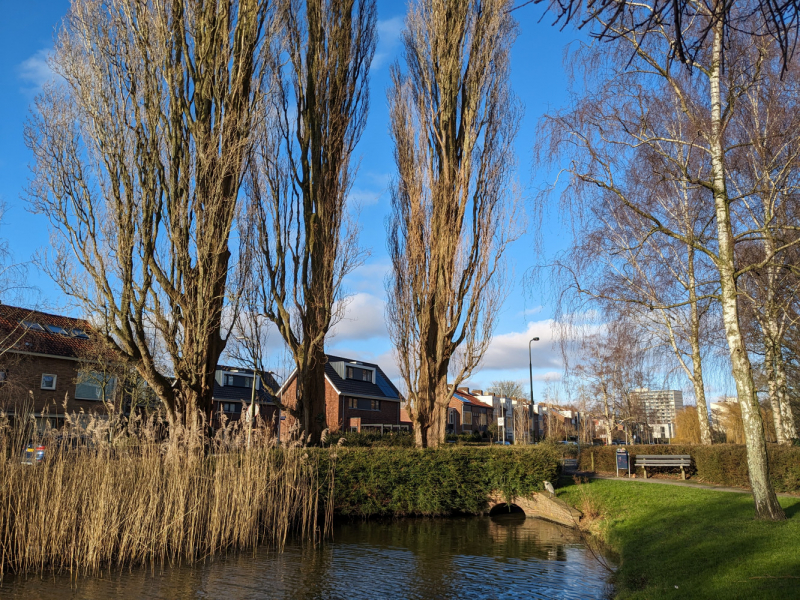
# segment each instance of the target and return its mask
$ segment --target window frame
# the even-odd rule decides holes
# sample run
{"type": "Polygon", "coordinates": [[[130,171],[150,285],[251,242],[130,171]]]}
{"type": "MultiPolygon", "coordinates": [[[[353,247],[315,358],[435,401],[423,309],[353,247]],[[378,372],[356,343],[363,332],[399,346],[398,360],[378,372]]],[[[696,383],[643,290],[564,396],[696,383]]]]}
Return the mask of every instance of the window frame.
{"type": "Polygon", "coordinates": [[[347,399],[347,407],[349,410],[372,411],[376,412],[380,411],[380,400],[375,399],[363,398],[348,396],[347,399]],[[369,402],[369,408],[364,408],[359,406],[359,401],[365,402],[369,402]]]}
{"type": "Polygon", "coordinates": [[[40,381],[40,389],[42,390],[53,391],[57,389],[57,374],[49,373],[42,373],[40,381]],[[53,387],[45,386],[45,377],[52,377],[53,381],[51,386],[53,387]]]}
{"type": "Polygon", "coordinates": [[[462,425],[466,426],[467,425],[472,426],[473,422],[473,417],[471,409],[464,408],[462,415],[462,425]]]}

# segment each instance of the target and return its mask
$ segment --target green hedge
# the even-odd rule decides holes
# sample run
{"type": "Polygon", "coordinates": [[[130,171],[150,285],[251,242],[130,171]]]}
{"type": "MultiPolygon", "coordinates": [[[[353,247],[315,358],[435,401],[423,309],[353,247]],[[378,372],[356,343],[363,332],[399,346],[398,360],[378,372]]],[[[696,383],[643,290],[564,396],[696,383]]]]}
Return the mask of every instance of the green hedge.
{"type": "MultiPolygon", "coordinates": [[[[627,446],[632,466],[637,454],[657,455],[672,454],[688,454],[692,456],[696,475],[707,482],[722,485],[742,487],[749,487],[745,445],[723,444],[716,444],[711,446],[689,445],[649,445],[627,446]]],[[[770,461],[770,477],[777,492],[793,492],[800,491],[800,447],[769,445],[768,450],[770,461]]],[[[580,460],[580,469],[590,471],[594,454],[594,470],[600,472],[615,472],[615,454],[618,446],[599,446],[582,449],[580,460]]]]}
{"type": "Polygon", "coordinates": [[[447,447],[425,450],[401,448],[337,448],[330,451],[319,451],[321,473],[328,472],[330,460],[335,460],[333,510],[338,515],[356,517],[420,515],[439,516],[461,513],[475,514],[484,511],[492,491],[500,490],[508,500],[541,489],[545,480],[554,480],[558,474],[558,456],[550,446],[532,447],[447,447]]]}

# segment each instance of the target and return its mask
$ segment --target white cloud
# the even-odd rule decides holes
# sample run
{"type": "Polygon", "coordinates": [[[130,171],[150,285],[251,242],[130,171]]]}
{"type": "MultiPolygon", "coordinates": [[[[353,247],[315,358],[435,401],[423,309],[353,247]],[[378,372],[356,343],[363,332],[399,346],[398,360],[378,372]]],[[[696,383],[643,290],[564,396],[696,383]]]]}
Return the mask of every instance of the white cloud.
{"type": "Polygon", "coordinates": [[[369,340],[379,338],[388,338],[388,332],[386,326],[384,314],[384,299],[369,293],[360,292],[349,298],[344,318],[333,327],[326,342],[339,346],[347,342],[369,340]]]}
{"type": "Polygon", "coordinates": [[[534,337],[541,338],[531,344],[531,358],[534,369],[561,367],[562,363],[560,351],[554,345],[553,321],[549,319],[540,321],[530,322],[526,330],[522,332],[513,332],[495,335],[485,355],[480,369],[492,370],[527,369],[529,364],[528,343],[534,337]]]}
{"type": "Polygon", "coordinates": [[[394,58],[396,54],[396,49],[400,40],[400,35],[404,24],[402,16],[396,16],[391,18],[378,21],[377,27],[379,38],[372,64],[372,69],[376,70],[391,62],[394,58]]]}
{"type": "Polygon", "coordinates": [[[18,77],[25,84],[22,90],[24,93],[34,95],[40,92],[44,85],[56,80],[60,77],[50,68],[49,62],[52,52],[50,49],[41,49],[30,57],[21,62],[18,68],[18,77]]]}

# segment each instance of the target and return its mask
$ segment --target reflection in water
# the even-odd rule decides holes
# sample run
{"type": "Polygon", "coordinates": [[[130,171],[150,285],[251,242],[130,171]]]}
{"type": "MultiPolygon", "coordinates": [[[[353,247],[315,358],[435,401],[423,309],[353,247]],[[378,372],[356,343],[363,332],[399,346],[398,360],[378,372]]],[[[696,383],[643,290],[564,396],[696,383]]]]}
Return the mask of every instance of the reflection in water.
{"type": "Polygon", "coordinates": [[[434,599],[461,598],[604,598],[607,592],[604,571],[572,531],[547,522],[512,514],[493,517],[446,519],[414,519],[341,524],[334,529],[334,541],[318,547],[288,545],[283,554],[264,549],[214,559],[194,566],[178,566],[155,572],[143,569],[70,582],[69,577],[29,578],[7,578],[0,590],[2,598],[80,598],[110,600],[114,598],[284,598],[288,599],[391,598],[434,599]]]}

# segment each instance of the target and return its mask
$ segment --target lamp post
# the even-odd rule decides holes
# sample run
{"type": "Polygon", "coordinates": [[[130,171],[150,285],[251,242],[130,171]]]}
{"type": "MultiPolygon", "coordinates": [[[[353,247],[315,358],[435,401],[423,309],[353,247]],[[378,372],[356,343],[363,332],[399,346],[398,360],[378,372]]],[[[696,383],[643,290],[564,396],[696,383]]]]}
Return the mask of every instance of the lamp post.
{"type": "Polygon", "coordinates": [[[533,337],[529,342],[529,364],[530,386],[530,395],[529,418],[529,436],[531,435],[530,430],[532,429],[533,421],[533,413],[534,405],[532,383],[532,362],[531,343],[534,341],[539,341],[539,337],[533,337]]]}

